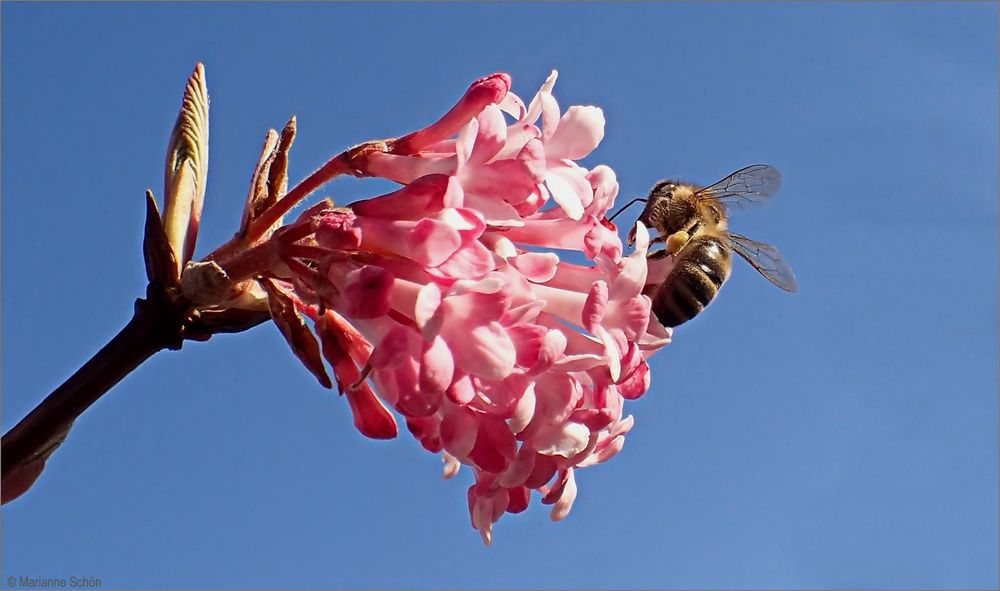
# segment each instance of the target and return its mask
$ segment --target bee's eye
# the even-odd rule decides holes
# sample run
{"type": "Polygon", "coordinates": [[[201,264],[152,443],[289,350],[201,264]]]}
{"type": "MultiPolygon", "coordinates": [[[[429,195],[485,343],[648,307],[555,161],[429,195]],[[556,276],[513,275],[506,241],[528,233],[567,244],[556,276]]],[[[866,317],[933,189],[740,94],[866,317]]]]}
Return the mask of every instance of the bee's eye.
{"type": "Polygon", "coordinates": [[[672,197],[672,193],[676,187],[673,183],[665,182],[656,187],[655,192],[659,194],[664,198],[668,198],[672,197]]]}

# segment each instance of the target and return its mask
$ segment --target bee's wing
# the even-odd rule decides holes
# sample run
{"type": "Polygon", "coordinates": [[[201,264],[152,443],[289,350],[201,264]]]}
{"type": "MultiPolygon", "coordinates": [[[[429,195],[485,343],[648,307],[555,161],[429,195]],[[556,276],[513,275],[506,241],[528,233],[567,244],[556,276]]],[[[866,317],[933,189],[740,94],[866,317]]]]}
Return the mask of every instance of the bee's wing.
{"type": "Polygon", "coordinates": [[[798,288],[797,280],[792,270],[775,247],[765,243],[755,241],[740,235],[730,233],[729,240],[732,249],[743,258],[772,283],[781,289],[791,292],[796,292],[798,288]]]}
{"type": "Polygon", "coordinates": [[[781,176],[778,170],[772,166],[759,164],[746,167],[735,172],[723,179],[696,192],[699,198],[716,200],[727,206],[739,208],[758,205],[765,202],[777,192],[781,182],[781,176]]]}

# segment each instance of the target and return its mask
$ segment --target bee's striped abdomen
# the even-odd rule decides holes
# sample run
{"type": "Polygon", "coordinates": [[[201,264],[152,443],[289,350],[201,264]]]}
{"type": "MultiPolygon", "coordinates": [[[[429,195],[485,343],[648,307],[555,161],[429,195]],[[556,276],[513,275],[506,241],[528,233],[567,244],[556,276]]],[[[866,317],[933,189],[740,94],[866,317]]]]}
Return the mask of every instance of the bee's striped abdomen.
{"type": "Polygon", "coordinates": [[[724,282],[728,279],[731,269],[731,257],[729,251],[716,236],[696,236],[676,254],[677,259],[674,267],[652,296],[652,309],[660,323],[669,327],[675,327],[693,318],[699,313],[715,298],[724,282]]]}

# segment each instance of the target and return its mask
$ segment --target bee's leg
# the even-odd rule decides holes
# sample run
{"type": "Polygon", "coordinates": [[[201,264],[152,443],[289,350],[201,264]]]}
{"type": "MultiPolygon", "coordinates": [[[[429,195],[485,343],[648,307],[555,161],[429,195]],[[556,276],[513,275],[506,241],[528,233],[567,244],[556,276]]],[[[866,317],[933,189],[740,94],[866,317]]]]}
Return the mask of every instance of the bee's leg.
{"type": "Polygon", "coordinates": [[[666,239],[661,236],[656,236],[650,240],[649,245],[649,249],[647,255],[648,258],[664,258],[670,254],[665,249],[653,250],[653,246],[660,244],[666,243],[666,239]]]}
{"type": "Polygon", "coordinates": [[[688,241],[690,237],[686,231],[682,230],[670,235],[666,240],[666,252],[669,254],[673,254],[680,250],[688,241]]]}

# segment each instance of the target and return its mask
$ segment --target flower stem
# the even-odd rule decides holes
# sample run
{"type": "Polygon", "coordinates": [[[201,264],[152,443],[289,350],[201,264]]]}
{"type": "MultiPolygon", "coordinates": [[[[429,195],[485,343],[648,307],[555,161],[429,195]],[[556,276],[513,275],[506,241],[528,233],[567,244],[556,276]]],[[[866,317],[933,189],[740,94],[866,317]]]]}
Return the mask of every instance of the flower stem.
{"type": "Polygon", "coordinates": [[[136,299],[134,315],[124,328],[75,373],[56,389],[12,429],[3,436],[0,445],[2,456],[2,479],[6,478],[19,468],[51,451],[53,444],[61,438],[80,415],[116,384],[155,353],[166,348],[179,349],[183,341],[183,320],[173,313],[170,303],[162,291],[149,289],[147,299],[136,299]]]}
{"type": "Polygon", "coordinates": [[[251,244],[258,239],[273,225],[299,202],[330,180],[340,175],[350,171],[351,151],[346,151],[330,160],[283,196],[272,206],[262,213],[260,217],[252,221],[247,233],[246,240],[251,244]]]}

